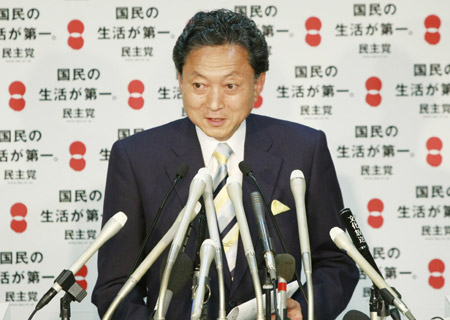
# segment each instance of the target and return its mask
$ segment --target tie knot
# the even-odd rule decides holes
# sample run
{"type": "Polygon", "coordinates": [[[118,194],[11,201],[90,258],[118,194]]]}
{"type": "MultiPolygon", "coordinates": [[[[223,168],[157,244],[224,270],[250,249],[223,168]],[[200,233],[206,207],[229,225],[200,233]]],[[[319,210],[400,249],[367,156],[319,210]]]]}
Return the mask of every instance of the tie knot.
{"type": "Polygon", "coordinates": [[[233,151],[232,150],[227,143],[219,143],[213,153],[214,157],[216,158],[220,166],[221,165],[226,164],[229,158],[233,151]]]}

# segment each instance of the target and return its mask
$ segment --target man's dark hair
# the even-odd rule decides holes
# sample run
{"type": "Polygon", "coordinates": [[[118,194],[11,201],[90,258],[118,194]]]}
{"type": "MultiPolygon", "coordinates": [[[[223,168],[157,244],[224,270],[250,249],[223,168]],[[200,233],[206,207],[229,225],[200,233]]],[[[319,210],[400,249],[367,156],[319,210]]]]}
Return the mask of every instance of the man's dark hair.
{"type": "Polygon", "coordinates": [[[189,53],[194,50],[207,46],[216,46],[229,44],[240,45],[247,50],[249,58],[249,63],[252,67],[256,77],[268,70],[269,65],[267,44],[264,37],[253,21],[245,16],[225,9],[213,11],[196,13],[188,23],[177,40],[173,50],[173,58],[177,71],[182,75],[182,68],[189,53]]]}

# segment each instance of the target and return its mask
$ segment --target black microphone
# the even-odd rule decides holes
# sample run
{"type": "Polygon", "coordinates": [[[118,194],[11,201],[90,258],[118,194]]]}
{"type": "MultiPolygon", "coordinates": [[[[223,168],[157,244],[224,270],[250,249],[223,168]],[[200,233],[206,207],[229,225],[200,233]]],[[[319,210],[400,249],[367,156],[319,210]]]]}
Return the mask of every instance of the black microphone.
{"type": "MultiPolygon", "coordinates": [[[[239,164],[239,168],[242,173],[250,178],[253,182],[257,188],[261,195],[271,221],[275,228],[277,233],[278,238],[280,241],[283,248],[284,252],[288,253],[287,247],[277,222],[269,206],[266,198],[259,184],[254,176],[251,168],[249,164],[242,160],[239,164]]],[[[308,299],[303,289],[299,274],[296,270],[295,272],[295,277],[299,286],[299,288],[307,304],[308,304],[308,299]]]]}
{"type": "Polygon", "coordinates": [[[144,252],[147,243],[153,231],[165,205],[168,198],[172,192],[179,181],[180,180],[185,177],[189,169],[189,165],[187,163],[183,163],[177,168],[176,176],[169,190],[163,200],[151,225],[142,244],[138,254],[135,259],[131,269],[128,276],[130,276],[135,270],[144,252]]]}
{"type": "Polygon", "coordinates": [[[265,207],[264,207],[261,195],[259,192],[255,191],[250,194],[251,201],[253,210],[257,224],[257,227],[260,241],[261,241],[263,246],[264,258],[268,273],[269,273],[271,281],[277,281],[276,267],[275,263],[275,259],[273,249],[272,240],[270,237],[265,219],[265,207]]]}
{"type": "Polygon", "coordinates": [[[383,277],[376,264],[370,252],[369,248],[354,216],[349,208],[343,208],[339,213],[340,216],[346,227],[351,239],[355,246],[361,254],[377,272],[381,276],[383,277]]]}
{"type": "Polygon", "coordinates": [[[284,254],[277,254],[275,257],[276,269],[277,267],[277,273],[278,277],[282,277],[286,282],[290,282],[292,279],[294,275],[295,271],[295,259],[292,255],[287,253],[282,253],[284,254]]]}
{"type": "Polygon", "coordinates": [[[287,314],[287,310],[286,306],[287,296],[286,292],[287,290],[287,283],[292,280],[295,272],[295,259],[291,254],[286,253],[276,255],[275,260],[278,278],[278,283],[279,305],[279,309],[278,311],[281,319],[288,319],[287,314]]]}
{"type": "MultiPolygon", "coordinates": [[[[364,237],[354,216],[349,208],[343,208],[339,213],[340,216],[346,227],[352,241],[356,248],[367,261],[380,276],[384,278],[382,274],[378,268],[371,253],[364,237]]],[[[376,312],[380,315],[381,314],[386,316],[390,313],[393,319],[401,319],[397,309],[394,307],[389,310],[389,307],[380,301],[380,297],[379,294],[381,293],[378,289],[374,284],[371,291],[370,308],[371,314],[376,312]]],[[[399,298],[402,296],[398,292],[399,298]]],[[[395,288],[392,289],[396,292],[395,288]]]]}
{"type": "MultiPolygon", "coordinates": [[[[240,170],[244,175],[249,177],[253,182],[257,188],[260,193],[263,200],[264,204],[271,219],[272,224],[275,226],[278,237],[282,245],[284,251],[287,252],[287,248],[278,225],[271,210],[269,206],[266,198],[262,190],[262,189],[254,176],[251,168],[249,164],[242,160],[239,164],[239,168],[240,170]]],[[[299,285],[301,288],[300,282],[299,280],[299,285]]]]}
{"type": "Polygon", "coordinates": [[[370,320],[370,318],[365,314],[357,310],[351,310],[345,314],[343,318],[343,320],[370,320]]]}
{"type": "MultiPolygon", "coordinates": [[[[164,305],[163,314],[166,315],[169,305],[173,296],[176,296],[182,289],[186,285],[187,281],[191,278],[193,270],[193,262],[191,258],[184,252],[180,252],[175,261],[171,275],[168,282],[165,301],[164,305]]],[[[161,265],[160,274],[160,280],[163,276],[165,266],[167,262],[167,255],[166,257],[161,265]]],[[[149,318],[152,319],[153,317],[149,318]]]]}

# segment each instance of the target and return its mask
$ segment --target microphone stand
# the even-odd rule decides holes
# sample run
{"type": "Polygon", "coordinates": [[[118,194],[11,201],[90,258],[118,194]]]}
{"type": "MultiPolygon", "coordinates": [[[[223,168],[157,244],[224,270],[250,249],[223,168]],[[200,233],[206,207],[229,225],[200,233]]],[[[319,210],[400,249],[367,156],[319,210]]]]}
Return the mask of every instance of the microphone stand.
{"type": "Polygon", "coordinates": [[[75,300],[73,298],[70,294],[66,293],[65,294],[60,300],[60,318],[63,320],[69,320],[71,315],[70,307],[70,303],[75,300]]]}
{"type": "MultiPolygon", "coordinates": [[[[381,290],[373,284],[371,288],[371,293],[369,302],[370,312],[370,320],[383,320],[390,316],[395,320],[401,320],[401,317],[397,308],[394,307],[393,302],[394,298],[390,292],[386,289],[381,290]]],[[[400,298],[401,296],[394,287],[393,290],[397,293],[400,298]]]]}
{"type": "MultiPolygon", "coordinates": [[[[194,271],[193,275],[192,292],[192,300],[193,302],[197,291],[199,279],[200,263],[200,251],[201,245],[206,238],[207,220],[204,201],[202,197],[198,200],[201,204],[201,209],[198,215],[198,230],[196,247],[195,252],[194,271]]],[[[200,318],[202,320],[207,320],[207,306],[205,302],[202,308],[202,312],[200,318]]]]}
{"type": "Polygon", "coordinates": [[[63,270],[57,278],[55,282],[59,284],[66,293],[60,300],[60,318],[63,320],[70,320],[71,313],[70,308],[70,302],[75,301],[80,302],[86,297],[87,293],[75,280],[73,273],[69,270],[63,270]]]}
{"type": "Polygon", "coordinates": [[[379,294],[378,290],[375,285],[372,285],[371,289],[370,290],[369,309],[370,313],[370,320],[378,320],[378,306],[379,294]]]}
{"type": "Polygon", "coordinates": [[[371,293],[369,302],[370,308],[370,319],[373,320],[382,320],[389,316],[389,308],[386,304],[382,297],[381,297],[379,289],[374,285],[372,285],[371,289],[371,293]]]}
{"type": "Polygon", "coordinates": [[[267,267],[264,266],[264,271],[265,277],[263,287],[265,293],[266,307],[266,320],[270,320],[271,318],[271,289],[273,289],[273,288],[270,277],[268,272],[267,267]]]}
{"type": "MultiPolygon", "coordinates": [[[[393,302],[395,298],[386,288],[382,288],[384,289],[379,290],[379,297],[380,295],[379,304],[379,308],[383,306],[386,310],[386,318],[389,314],[394,320],[401,320],[401,317],[399,312],[397,308],[395,307],[394,306],[393,302]]],[[[399,292],[394,288],[392,288],[398,296],[400,300],[401,296],[399,292]]]]}

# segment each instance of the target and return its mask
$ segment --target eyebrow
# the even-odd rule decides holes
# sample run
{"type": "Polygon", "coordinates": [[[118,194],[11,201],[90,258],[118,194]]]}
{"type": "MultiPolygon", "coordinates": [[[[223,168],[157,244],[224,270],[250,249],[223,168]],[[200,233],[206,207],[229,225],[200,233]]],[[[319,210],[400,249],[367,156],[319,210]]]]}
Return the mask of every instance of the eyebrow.
{"type": "MultiPolygon", "coordinates": [[[[231,77],[235,76],[233,77],[243,77],[239,74],[241,73],[235,72],[231,72],[231,73],[224,75],[223,78],[231,77]]],[[[197,76],[204,78],[206,78],[206,76],[205,76],[200,73],[196,71],[194,71],[193,74],[194,77],[197,76]]]]}

